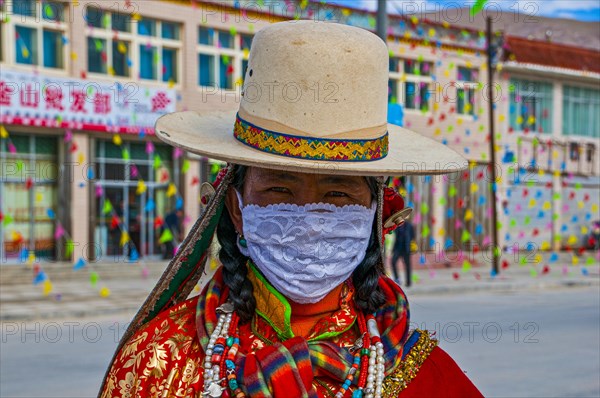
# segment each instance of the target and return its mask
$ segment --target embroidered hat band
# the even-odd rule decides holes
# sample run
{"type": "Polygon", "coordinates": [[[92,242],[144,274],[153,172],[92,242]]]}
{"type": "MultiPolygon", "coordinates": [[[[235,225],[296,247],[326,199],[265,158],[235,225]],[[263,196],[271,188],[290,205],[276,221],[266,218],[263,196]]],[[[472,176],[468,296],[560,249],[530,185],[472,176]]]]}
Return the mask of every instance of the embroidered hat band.
{"type": "Polygon", "coordinates": [[[234,128],[234,137],[239,141],[249,146],[264,152],[285,156],[304,159],[338,161],[370,161],[384,158],[388,152],[388,133],[374,139],[330,139],[291,135],[263,129],[243,119],[237,114],[234,128]]]}

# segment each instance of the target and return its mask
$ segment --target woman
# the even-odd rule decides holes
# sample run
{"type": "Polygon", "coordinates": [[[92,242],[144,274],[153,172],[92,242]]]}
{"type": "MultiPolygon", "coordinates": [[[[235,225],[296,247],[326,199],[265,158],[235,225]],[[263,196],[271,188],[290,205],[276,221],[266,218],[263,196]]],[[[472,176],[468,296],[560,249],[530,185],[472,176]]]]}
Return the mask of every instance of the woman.
{"type": "Polygon", "coordinates": [[[383,274],[383,237],[403,222],[408,212],[400,195],[385,187],[383,175],[432,174],[465,169],[466,161],[452,150],[413,132],[386,123],[388,58],[387,46],[371,32],[343,25],[306,21],[276,23],[258,32],[253,42],[238,114],[205,114],[184,112],[167,115],[158,120],[155,130],[163,140],[195,153],[229,162],[212,187],[204,185],[202,191],[206,208],[123,338],[101,390],[101,396],[313,397],[482,396],[477,389],[427,332],[408,330],[409,311],[406,298],[399,286],[383,274]],[[203,271],[208,246],[215,230],[221,247],[219,257],[222,265],[199,296],[185,300],[203,271]],[[327,95],[314,96],[315,87],[328,89],[327,95]],[[292,95],[289,88],[298,86],[298,94],[292,95]]]}

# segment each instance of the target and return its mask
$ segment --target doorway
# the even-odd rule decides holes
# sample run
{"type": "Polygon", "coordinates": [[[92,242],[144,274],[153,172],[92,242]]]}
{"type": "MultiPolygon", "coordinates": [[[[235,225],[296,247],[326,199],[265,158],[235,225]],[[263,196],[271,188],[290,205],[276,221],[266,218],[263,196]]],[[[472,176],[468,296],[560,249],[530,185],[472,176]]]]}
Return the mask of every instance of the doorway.
{"type": "Polygon", "coordinates": [[[96,213],[95,240],[98,253],[101,257],[116,258],[127,257],[131,261],[143,257],[147,259],[159,259],[162,254],[162,246],[159,242],[160,229],[165,216],[175,206],[177,195],[167,195],[168,188],[172,184],[173,164],[170,147],[157,145],[153,152],[147,150],[145,143],[122,143],[120,149],[110,141],[98,141],[96,152],[96,170],[99,177],[96,181],[96,213]],[[127,158],[122,156],[123,151],[127,151],[127,158]]]}

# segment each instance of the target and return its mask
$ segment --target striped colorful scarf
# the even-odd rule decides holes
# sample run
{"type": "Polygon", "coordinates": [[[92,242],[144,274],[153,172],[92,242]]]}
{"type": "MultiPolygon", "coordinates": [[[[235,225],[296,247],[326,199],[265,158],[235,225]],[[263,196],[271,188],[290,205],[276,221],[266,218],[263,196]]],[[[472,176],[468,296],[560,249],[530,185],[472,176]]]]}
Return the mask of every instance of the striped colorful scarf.
{"type": "MultiPolygon", "coordinates": [[[[307,342],[303,337],[294,337],[284,341],[278,342],[253,352],[247,352],[247,347],[241,347],[236,358],[236,375],[247,395],[251,397],[291,396],[296,397],[319,397],[312,383],[316,379],[328,379],[341,386],[352,364],[353,357],[348,350],[330,341],[322,340],[307,342]]],[[[386,298],[385,304],[375,314],[384,347],[386,363],[386,374],[390,374],[400,363],[402,355],[402,347],[408,336],[409,313],[407,300],[401,288],[387,277],[380,277],[379,285],[386,298]]],[[[223,284],[222,270],[219,269],[203,291],[198,301],[196,316],[196,327],[201,347],[206,347],[217,322],[216,308],[227,300],[228,288],[223,284]]]]}

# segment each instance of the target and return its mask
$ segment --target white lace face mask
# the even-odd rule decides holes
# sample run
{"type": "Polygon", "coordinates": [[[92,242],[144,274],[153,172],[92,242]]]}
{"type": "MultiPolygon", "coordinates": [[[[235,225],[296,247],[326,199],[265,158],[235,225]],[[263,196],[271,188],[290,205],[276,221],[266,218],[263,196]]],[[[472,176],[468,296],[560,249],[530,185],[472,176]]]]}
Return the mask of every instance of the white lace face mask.
{"type": "Polygon", "coordinates": [[[256,266],[273,286],[286,297],[298,303],[315,303],[321,300],[333,289],[348,278],[365,257],[371,233],[376,207],[375,201],[370,208],[359,205],[347,205],[343,207],[322,203],[300,206],[292,204],[273,204],[263,207],[251,204],[243,207],[241,195],[236,191],[243,220],[243,232],[247,248],[238,243],[239,250],[246,256],[250,257],[256,266]]]}

